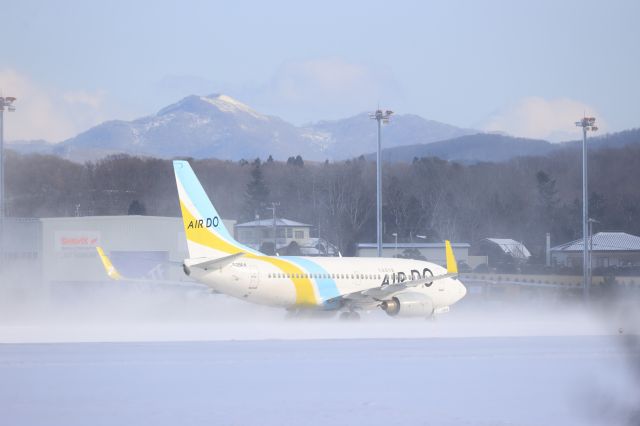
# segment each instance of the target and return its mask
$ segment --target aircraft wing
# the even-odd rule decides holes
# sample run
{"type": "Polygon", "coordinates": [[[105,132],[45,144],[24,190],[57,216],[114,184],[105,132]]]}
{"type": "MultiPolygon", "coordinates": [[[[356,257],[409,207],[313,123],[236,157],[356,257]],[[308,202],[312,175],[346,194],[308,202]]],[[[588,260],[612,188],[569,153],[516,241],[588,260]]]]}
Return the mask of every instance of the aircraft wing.
{"type": "Polygon", "coordinates": [[[381,287],[365,290],[361,292],[364,295],[381,300],[389,297],[398,292],[408,288],[417,287],[422,285],[429,284],[435,281],[447,278],[457,277],[458,273],[452,274],[449,273],[445,274],[422,279],[406,281],[404,282],[386,285],[381,287]]]}
{"type": "Polygon", "coordinates": [[[409,288],[417,287],[422,285],[431,283],[437,280],[448,278],[456,277],[458,273],[452,274],[448,273],[441,275],[435,276],[424,279],[412,280],[359,291],[338,296],[333,300],[341,300],[352,305],[357,305],[361,308],[374,307],[378,305],[381,301],[389,299],[395,294],[409,288]]]}
{"type": "Polygon", "coordinates": [[[204,289],[208,289],[207,285],[195,282],[161,280],[128,278],[122,275],[114,266],[109,258],[101,247],[97,245],[96,250],[99,256],[107,276],[114,281],[123,281],[137,283],[157,285],[182,287],[204,289]]]}
{"type": "Polygon", "coordinates": [[[376,304],[380,301],[391,298],[394,294],[410,288],[432,283],[435,281],[448,278],[454,278],[458,276],[458,270],[456,261],[449,241],[447,240],[445,244],[446,253],[447,273],[440,275],[397,283],[384,285],[376,288],[372,288],[351,293],[339,296],[335,299],[342,299],[348,302],[362,305],[371,304],[376,304]]]}

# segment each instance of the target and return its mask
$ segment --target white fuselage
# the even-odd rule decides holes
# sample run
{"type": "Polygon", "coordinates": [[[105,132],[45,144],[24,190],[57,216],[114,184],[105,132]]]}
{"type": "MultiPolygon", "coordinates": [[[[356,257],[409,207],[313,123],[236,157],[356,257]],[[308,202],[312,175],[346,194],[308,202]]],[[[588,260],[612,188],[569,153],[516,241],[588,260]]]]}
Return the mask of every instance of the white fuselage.
{"type": "MultiPolygon", "coordinates": [[[[339,307],[332,304],[341,296],[373,289],[379,289],[391,284],[445,274],[447,269],[432,263],[418,260],[386,258],[288,257],[257,256],[248,258],[241,257],[223,268],[207,271],[194,269],[192,276],[218,292],[248,301],[264,305],[290,307],[298,305],[328,309],[333,309],[339,307]]],[[[435,308],[446,307],[461,299],[467,293],[465,288],[456,278],[443,278],[430,283],[408,288],[403,291],[423,294],[429,298],[435,308]]]]}

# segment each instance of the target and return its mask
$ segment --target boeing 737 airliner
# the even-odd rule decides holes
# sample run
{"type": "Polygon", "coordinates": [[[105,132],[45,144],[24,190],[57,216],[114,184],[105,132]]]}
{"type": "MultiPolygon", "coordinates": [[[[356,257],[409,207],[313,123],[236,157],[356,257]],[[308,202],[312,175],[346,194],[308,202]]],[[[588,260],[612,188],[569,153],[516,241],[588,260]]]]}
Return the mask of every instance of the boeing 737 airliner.
{"type": "Polygon", "coordinates": [[[173,163],[189,254],[183,265],[185,273],[202,283],[221,293],[259,304],[283,307],[295,312],[311,309],[341,311],[341,318],[359,318],[358,311],[380,308],[392,316],[430,317],[436,314],[448,311],[450,306],[465,296],[466,288],[457,278],[457,266],[450,243],[445,244],[447,268],[426,261],[392,258],[368,258],[268,256],[236,241],[227,230],[188,162],[175,160],[173,163]]]}

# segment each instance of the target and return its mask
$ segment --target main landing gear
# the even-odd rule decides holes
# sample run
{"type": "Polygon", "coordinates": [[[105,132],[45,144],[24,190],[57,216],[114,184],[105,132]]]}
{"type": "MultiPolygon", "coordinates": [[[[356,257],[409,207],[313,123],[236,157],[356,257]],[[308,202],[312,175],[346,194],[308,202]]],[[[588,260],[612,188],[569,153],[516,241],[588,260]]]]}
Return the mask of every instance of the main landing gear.
{"type": "Polygon", "coordinates": [[[356,321],[360,320],[360,315],[358,312],[352,311],[344,311],[340,313],[339,318],[341,320],[346,321],[348,320],[352,321],[356,321]]]}

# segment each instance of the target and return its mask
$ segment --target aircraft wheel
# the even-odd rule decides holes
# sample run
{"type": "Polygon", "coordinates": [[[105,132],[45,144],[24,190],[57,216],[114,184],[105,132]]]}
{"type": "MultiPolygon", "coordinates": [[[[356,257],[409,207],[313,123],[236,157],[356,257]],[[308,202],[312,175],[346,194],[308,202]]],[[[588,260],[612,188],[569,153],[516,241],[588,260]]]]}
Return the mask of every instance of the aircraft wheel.
{"type": "Polygon", "coordinates": [[[357,321],[360,319],[360,315],[358,312],[352,311],[345,311],[340,313],[339,319],[342,320],[346,321],[348,320],[357,321]]]}
{"type": "Polygon", "coordinates": [[[342,322],[343,321],[351,319],[351,312],[347,311],[344,311],[340,313],[339,318],[342,322]]]}

